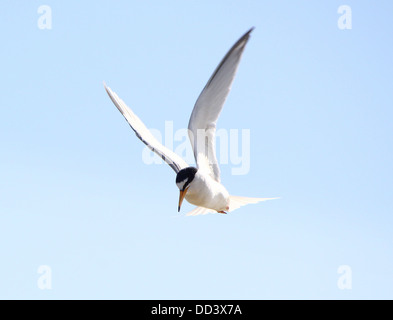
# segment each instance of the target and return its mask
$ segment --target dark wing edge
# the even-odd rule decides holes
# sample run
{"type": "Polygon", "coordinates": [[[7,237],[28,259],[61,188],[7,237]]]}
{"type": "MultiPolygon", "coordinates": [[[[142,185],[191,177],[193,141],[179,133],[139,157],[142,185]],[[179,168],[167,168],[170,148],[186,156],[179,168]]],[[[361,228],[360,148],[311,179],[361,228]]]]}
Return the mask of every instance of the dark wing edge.
{"type": "Polygon", "coordinates": [[[114,104],[120,112],[124,117],[136,135],[150,150],[154,152],[161,157],[161,159],[165,162],[177,173],[182,169],[189,166],[182,158],[172,151],[161,144],[151,133],[142,122],[131,110],[124,102],[123,100],[119,98],[115,92],[113,92],[104,82],[104,87],[108,95],[114,104]]]}
{"type": "Polygon", "coordinates": [[[190,142],[193,148],[195,160],[199,166],[207,167],[214,179],[219,182],[220,180],[220,171],[215,152],[215,135],[216,123],[221,112],[226,99],[228,95],[235,77],[240,60],[251,33],[254,29],[254,26],[245,33],[239,39],[229,50],[220,62],[209,79],[199,96],[192,111],[188,125],[190,142]],[[198,143],[197,139],[199,130],[204,130],[206,139],[202,138],[205,142],[205,147],[198,147],[198,143]]]}

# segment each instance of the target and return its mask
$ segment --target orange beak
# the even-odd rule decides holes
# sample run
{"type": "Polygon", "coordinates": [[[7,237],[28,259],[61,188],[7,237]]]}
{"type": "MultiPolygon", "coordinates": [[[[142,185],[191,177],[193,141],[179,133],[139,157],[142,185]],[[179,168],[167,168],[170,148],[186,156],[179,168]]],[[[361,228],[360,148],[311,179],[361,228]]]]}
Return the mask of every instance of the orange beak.
{"type": "Polygon", "coordinates": [[[186,188],[186,189],[182,191],[181,189],[179,197],[178,209],[178,213],[179,212],[184,198],[187,192],[188,188],[186,188]]]}

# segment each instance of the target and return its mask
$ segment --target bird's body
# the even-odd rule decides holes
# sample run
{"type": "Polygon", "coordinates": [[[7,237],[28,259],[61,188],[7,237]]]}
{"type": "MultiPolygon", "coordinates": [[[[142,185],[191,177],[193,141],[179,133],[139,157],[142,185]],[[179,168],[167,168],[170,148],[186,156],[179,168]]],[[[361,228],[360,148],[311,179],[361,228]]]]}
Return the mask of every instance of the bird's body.
{"type": "Polygon", "coordinates": [[[190,203],[198,206],[188,215],[197,215],[212,212],[227,213],[249,203],[255,203],[274,198],[250,198],[230,195],[220,181],[220,172],[215,151],[215,138],[216,124],[232,83],[245,46],[253,28],[247,32],[233,45],[218,66],[202,91],[195,104],[188,125],[190,141],[194,152],[197,168],[189,166],[183,159],[157,141],[143,123],[111,89],[105,85],[105,89],[115,105],[125,118],[140,140],[163,159],[176,173],[176,184],[180,191],[178,211],[184,198],[190,203]]]}
{"type": "Polygon", "coordinates": [[[218,212],[225,212],[229,209],[230,198],[229,193],[223,185],[215,180],[207,173],[202,170],[198,170],[196,174],[192,183],[188,189],[185,198],[188,202],[197,206],[203,207],[207,208],[212,209],[218,212]]]}

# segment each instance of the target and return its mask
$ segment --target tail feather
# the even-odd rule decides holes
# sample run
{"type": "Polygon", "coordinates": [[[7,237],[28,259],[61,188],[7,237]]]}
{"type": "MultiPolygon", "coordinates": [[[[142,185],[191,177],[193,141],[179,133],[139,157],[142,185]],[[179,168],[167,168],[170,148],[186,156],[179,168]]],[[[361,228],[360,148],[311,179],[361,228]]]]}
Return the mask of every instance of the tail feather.
{"type": "Polygon", "coordinates": [[[276,199],[279,199],[277,198],[255,198],[238,196],[230,195],[230,201],[229,208],[228,212],[231,212],[245,205],[250,204],[255,204],[259,202],[276,199]]]}
{"type": "MultiPolygon", "coordinates": [[[[253,204],[264,201],[277,199],[279,198],[256,198],[237,196],[230,195],[230,201],[229,208],[228,212],[231,212],[245,205],[249,204],[253,204]]],[[[210,213],[217,213],[217,211],[212,209],[201,207],[197,207],[190,212],[186,214],[189,216],[204,215],[210,213]]]]}
{"type": "Polygon", "coordinates": [[[217,212],[215,210],[202,207],[197,207],[185,215],[189,216],[204,215],[209,213],[213,213],[217,212]]]}

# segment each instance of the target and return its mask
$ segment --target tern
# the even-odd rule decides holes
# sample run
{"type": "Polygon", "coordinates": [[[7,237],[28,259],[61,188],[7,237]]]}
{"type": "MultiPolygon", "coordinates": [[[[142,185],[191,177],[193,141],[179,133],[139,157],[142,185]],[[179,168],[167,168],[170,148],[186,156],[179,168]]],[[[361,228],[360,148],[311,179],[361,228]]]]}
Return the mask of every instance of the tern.
{"type": "Polygon", "coordinates": [[[105,90],[114,104],[124,117],[139,139],[151,150],[160,156],[176,173],[176,184],[180,191],[178,206],[179,212],[184,198],[190,203],[197,207],[186,215],[197,215],[217,212],[222,213],[230,212],[244,205],[276,198],[253,198],[230,195],[226,188],[220,182],[220,172],[215,151],[215,140],[216,124],[230,89],[246,44],[254,28],[251,28],[235,43],[220,62],[200,94],[194,106],[188,125],[188,133],[197,167],[190,166],[178,155],[160,143],[126,104],[104,83],[105,90]]]}

